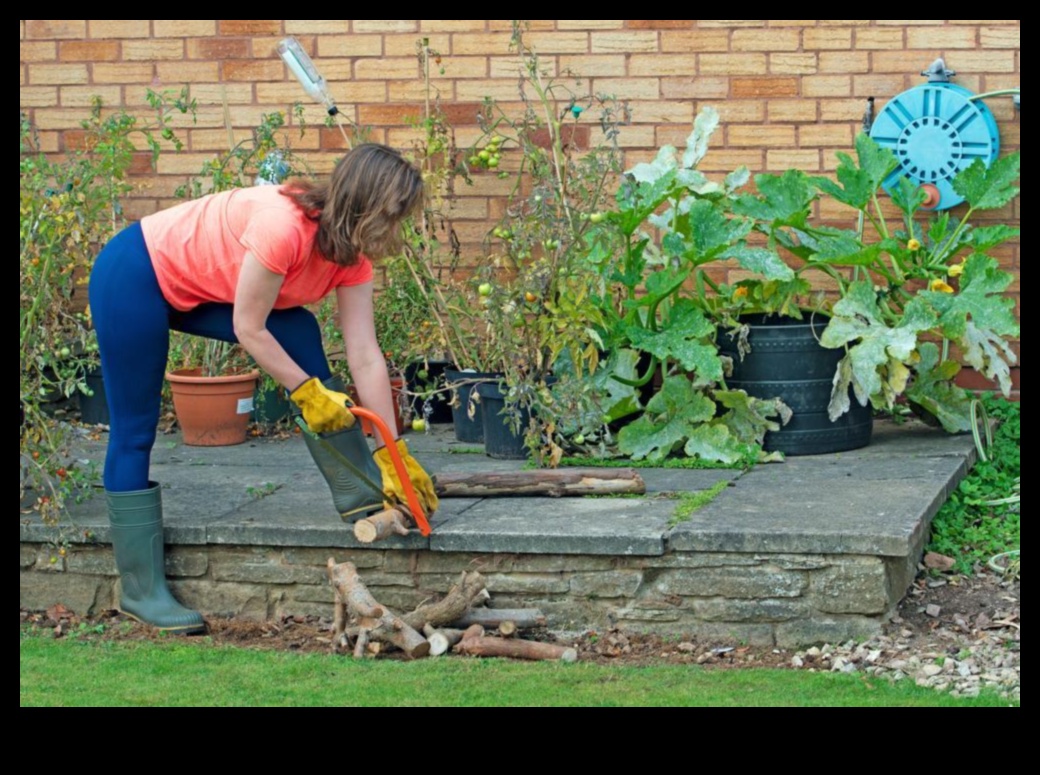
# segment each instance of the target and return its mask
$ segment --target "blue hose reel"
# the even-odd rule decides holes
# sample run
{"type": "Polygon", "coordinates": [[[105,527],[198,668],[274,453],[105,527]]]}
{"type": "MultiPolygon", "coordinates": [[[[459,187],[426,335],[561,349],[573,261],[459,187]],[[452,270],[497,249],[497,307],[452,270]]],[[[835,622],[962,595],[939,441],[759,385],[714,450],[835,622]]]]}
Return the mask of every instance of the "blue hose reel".
{"type": "Polygon", "coordinates": [[[900,166],[882,184],[888,192],[902,175],[919,184],[929,194],[923,208],[944,211],[961,203],[964,199],[952,189],[952,179],[978,157],[988,166],[998,157],[1000,144],[996,120],[989,109],[967,89],[944,80],[949,73],[938,59],[924,75],[929,75],[929,82],[901,93],[890,99],[871,125],[869,134],[879,145],[894,151],[900,166]]]}

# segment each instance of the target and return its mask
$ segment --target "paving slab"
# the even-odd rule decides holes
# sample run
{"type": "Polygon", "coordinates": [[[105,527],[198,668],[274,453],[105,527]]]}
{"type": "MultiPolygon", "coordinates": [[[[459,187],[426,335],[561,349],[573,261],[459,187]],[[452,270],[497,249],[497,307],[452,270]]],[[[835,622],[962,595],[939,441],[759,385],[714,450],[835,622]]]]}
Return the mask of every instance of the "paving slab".
{"type": "MultiPolygon", "coordinates": [[[[417,533],[378,542],[378,549],[519,553],[658,556],[667,551],[793,552],[905,556],[928,528],[931,518],[974,461],[974,443],[970,435],[953,436],[919,423],[877,422],[872,443],[864,449],[830,455],[791,457],[784,463],[760,465],[750,470],[638,468],[648,488],[645,497],[602,497],[443,498],[428,538],[417,533]],[[674,525],[675,496],[708,489],[722,479],[732,484],[682,523],[674,525]]],[[[167,540],[174,544],[217,544],[360,547],[350,527],[334,511],[328,489],[298,433],[281,438],[260,437],[232,447],[189,447],[175,433],[158,437],[153,452],[152,477],[162,484],[167,540]]],[[[491,459],[476,445],[456,442],[450,425],[434,425],[427,434],[405,434],[410,449],[430,473],[514,471],[529,467],[526,461],[491,459]]],[[[73,508],[75,525],[93,530],[96,541],[109,541],[103,493],[73,508]]],[[[76,455],[103,463],[105,436],[83,442],[76,455]]],[[[22,540],[46,540],[52,530],[30,520],[21,525],[22,540]]]]}

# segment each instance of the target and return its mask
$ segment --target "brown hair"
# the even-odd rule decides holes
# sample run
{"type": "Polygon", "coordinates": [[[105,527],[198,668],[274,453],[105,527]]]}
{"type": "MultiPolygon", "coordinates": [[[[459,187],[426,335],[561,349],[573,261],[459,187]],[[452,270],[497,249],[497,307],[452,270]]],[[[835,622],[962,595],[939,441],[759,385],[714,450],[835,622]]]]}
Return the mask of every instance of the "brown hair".
{"type": "Polygon", "coordinates": [[[296,179],[288,183],[282,192],[319,223],[317,241],[320,252],[329,260],[344,267],[356,264],[362,252],[374,259],[393,252],[400,247],[400,223],[420,204],[423,186],[421,173],[396,150],[382,144],[367,143],[350,150],[337,164],[329,178],[324,181],[296,179]]]}

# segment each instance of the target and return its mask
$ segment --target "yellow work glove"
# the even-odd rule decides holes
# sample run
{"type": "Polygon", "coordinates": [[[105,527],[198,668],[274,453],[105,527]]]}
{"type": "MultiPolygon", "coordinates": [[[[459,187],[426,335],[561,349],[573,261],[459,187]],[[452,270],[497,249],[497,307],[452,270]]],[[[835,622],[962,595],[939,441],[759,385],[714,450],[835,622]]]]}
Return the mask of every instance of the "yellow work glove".
{"type": "Polygon", "coordinates": [[[346,394],[326,388],[317,377],[311,377],[290,393],[290,398],[300,407],[304,419],[310,429],[317,433],[330,432],[352,427],[357,419],[347,408],[354,405],[346,394]]]}
{"type": "MultiPolygon", "coordinates": [[[[416,460],[411,456],[403,439],[397,439],[396,446],[420,504],[427,515],[432,514],[439,506],[439,501],[431,478],[416,460]]],[[[405,490],[398,475],[388,448],[384,446],[374,452],[374,458],[382,473],[384,492],[389,498],[404,506],[409,506],[405,490]]]]}

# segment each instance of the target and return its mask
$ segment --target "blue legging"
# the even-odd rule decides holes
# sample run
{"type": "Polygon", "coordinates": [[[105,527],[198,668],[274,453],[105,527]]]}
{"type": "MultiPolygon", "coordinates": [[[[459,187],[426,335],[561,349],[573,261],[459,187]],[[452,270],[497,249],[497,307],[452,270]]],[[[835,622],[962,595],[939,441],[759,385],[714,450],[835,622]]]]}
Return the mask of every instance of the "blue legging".
{"type": "MultiPolygon", "coordinates": [[[[115,493],[148,488],[150,455],[156,437],[171,330],[236,343],[232,322],[232,304],[208,303],[184,313],[173,308],[163,296],[139,224],[133,224],[116,235],[98,255],[89,281],[89,302],[99,345],[105,389],[110,413],[110,433],[104,472],[104,488],[115,493]]],[[[300,307],[272,311],[267,320],[267,328],[302,370],[323,380],[331,376],[318,323],[311,311],[300,307]]]]}

